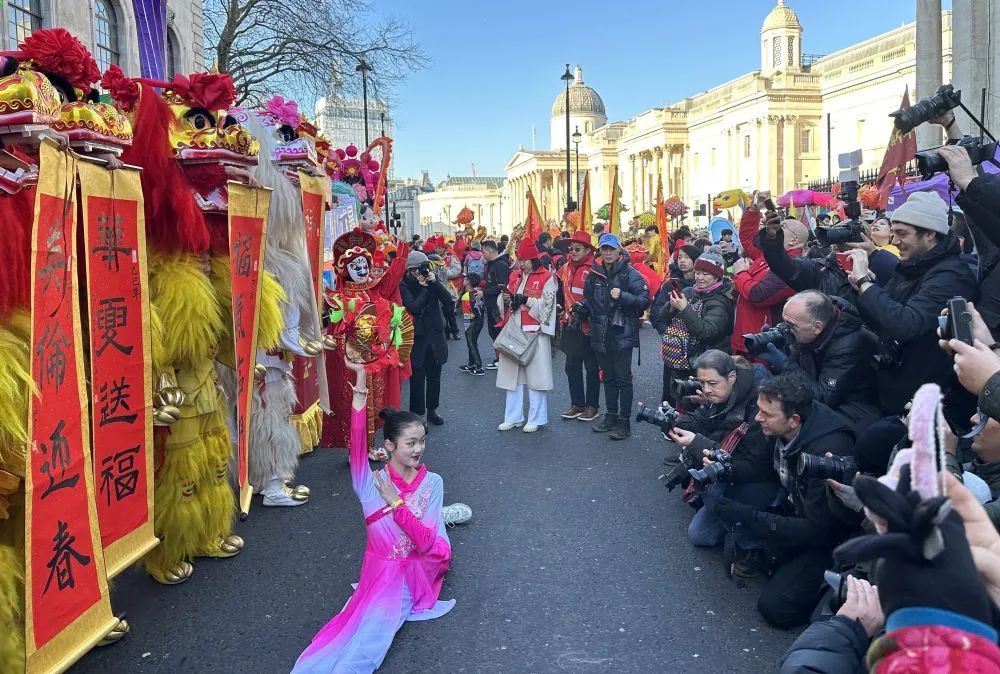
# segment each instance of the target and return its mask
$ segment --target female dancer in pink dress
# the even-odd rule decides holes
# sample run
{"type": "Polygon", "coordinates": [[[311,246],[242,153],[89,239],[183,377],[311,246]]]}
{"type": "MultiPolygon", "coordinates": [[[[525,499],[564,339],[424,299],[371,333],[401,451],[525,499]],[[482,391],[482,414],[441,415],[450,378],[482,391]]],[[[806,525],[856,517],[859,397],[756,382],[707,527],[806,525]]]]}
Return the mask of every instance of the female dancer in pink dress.
{"type": "Polygon", "coordinates": [[[426,428],[421,418],[409,412],[383,410],[385,445],[390,457],[383,471],[374,472],[369,468],[366,429],[367,380],[364,366],[345,360],[346,366],[356,374],[351,411],[350,460],[353,487],[361,502],[367,526],[367,543],[359,584],[343,610],[319,631],[295,664],[293,674],[369,673],[380,666],[396,632],[406,621],[429,620],[446,614],[455,604],[454,600],[438,601],[443,578],[450,565],[451,549],[442,517],[443,481],[439,475],[428,471],[420,461],[425,448],[426,428]]]}

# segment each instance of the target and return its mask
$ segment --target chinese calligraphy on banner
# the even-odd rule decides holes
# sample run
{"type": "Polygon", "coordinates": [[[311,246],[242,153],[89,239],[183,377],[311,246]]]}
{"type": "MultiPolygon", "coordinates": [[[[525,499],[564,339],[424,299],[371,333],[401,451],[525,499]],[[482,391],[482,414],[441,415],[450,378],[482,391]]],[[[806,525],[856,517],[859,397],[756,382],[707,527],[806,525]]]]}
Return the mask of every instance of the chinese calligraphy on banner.
{"type": "Polygon", "coordinates": [[[325,178],[312,176],[299,171],[299,176],[302,199],[303,217],[305,228],[307,253],[313,266],[312,271],[317,301],[322,303],[322,276],[321,272],[323,261],[323,236],[325,232],[325,205],[324,184],[328,182],[325,178]]]}
{"type": "Polygon", "coordinates": [[[72,154],[59,150],[53,142],[45,141],[41,148],[32,237],[31,370],[36,391],[30,408],[29,427],[32,449],[26,479],[26,625],[27,671],[63,670],[95,644],[116,624],[110,609],[103,554],[100,543],[91,466],[78,289],[74,261],[77,249],[75,187],[77,163],[72,154]]]}
{"type": "Polygon", "coordinates": [[[229,204],[228,215],[230,259],[232,288],[232,307],[237,385],[236,415],[239,499],[241,514],[245,517],[249,510],[252,490],[248,482],[248,454],[253,377],[255,368],[261,269],[271,191],[264,188],[253,188],[231,181],[228,185],[229,204]]]}
{"type": "Polygon", "coordinates": [[[158,543],[153,531],[153,460],[150,344],[144,216],[139,171],[127,168],[111,171],[81,159],[79,167],[90,325],[90,363],[93,398],[91,412],[97,511],[109,578],[134,563],[158,543]]]}

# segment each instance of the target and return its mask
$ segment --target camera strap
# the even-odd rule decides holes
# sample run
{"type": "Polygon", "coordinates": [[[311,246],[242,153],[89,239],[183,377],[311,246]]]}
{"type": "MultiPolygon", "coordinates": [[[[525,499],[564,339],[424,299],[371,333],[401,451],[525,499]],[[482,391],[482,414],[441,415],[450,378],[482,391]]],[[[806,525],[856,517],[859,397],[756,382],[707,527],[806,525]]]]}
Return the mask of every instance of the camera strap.
{"type": "Polygon", "coordinates": [[[749,430],[750,424],[746,422],[743,422],[726,436],[720,445],[720,450],[726,454],[731,455],[739,443],[745,436],[749,430]]]}

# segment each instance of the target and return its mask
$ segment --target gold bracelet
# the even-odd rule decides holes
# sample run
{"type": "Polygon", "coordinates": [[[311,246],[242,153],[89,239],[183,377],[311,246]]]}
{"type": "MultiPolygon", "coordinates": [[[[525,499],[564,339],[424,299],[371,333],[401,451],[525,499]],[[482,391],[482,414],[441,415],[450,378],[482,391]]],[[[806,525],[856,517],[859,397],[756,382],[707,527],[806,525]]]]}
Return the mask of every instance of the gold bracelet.
{"type": "Polygon", "coordinates": [[[403,499],[401,498],[397,498],[393,503],[389,504],[389,506],[390,510],[394,510],[405,503],[403,499]]]}

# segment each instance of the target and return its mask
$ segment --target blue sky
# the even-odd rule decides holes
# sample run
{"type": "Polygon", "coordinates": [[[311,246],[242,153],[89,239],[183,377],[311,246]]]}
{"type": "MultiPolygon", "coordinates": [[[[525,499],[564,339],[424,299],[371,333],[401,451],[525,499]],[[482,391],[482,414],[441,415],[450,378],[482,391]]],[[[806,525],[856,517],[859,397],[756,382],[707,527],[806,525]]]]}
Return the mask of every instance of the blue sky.
{"type": "MultiPolygon", "coordinates": [[[[394,160],[396,177],[419,176],[420,169],[429,169],[434,183],[450,175],[470,175],[475,162],[477,175],[503,175],[503,167],[521,143],[530,149],[532,123],[537,127],[537,149],[548,148],[550,108],[563,83],[559,79],[567,62],[583,65],[585,82],[603,97],[610,121],[626,119],[650,107],[661,106],[722,83],[759,67],[759,28],[776,0],[628,0],[624,1],[478,0],[381,0],[374,6],[377,12],[406,19],[430,60],[430,66],[396,89],[394,160]]],[[[802,22],[804,53],[827,54],[915,20],[915,0],[787,0],[802,22]]]]}

